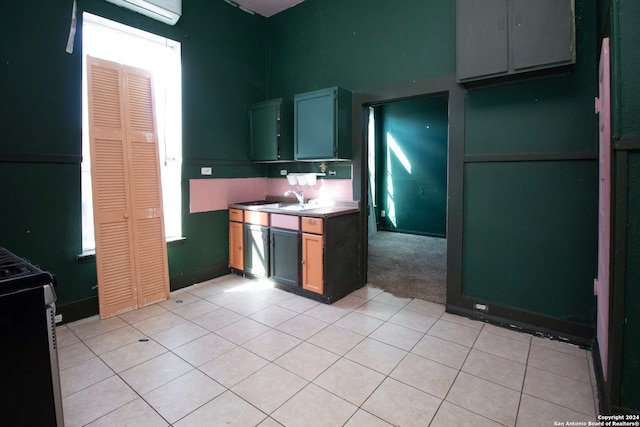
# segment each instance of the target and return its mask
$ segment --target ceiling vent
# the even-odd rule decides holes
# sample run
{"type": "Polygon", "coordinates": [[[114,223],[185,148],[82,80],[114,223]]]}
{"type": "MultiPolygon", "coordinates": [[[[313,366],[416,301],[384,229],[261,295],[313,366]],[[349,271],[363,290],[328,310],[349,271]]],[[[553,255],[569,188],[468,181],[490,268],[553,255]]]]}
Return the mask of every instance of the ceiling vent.
{"type": "Polygon", "coordinates": [[[182,9],[182,0],[105,0],[109,2],[134,11],[154,19],[168,24],[173,25],[177,22],[181,15],[182,9]]]}

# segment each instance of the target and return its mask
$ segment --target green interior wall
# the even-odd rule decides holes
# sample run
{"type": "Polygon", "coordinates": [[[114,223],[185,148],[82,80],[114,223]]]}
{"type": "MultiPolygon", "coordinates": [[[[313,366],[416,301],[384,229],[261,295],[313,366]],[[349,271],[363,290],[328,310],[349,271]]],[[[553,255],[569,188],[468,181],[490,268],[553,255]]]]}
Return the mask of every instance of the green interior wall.
{"type": "Polygon", "coordinates": [[[580,323],[591,323],[594,307],[592,287],[596,256],[594,248],[596,237],[593,232],[584,232],[597,229],[597,217],[592,186],[597,182],[597,171],[590,161],[560,161],[556,162],[525,162],[471,163],[465,168],[464,247],[462,271],[465,296],[580,323]]]}
{"type": "Polygon", "coordinates": [[[636,152],[629,155],[628,174],[628,191],[627,246],[626,261],[627,269],[626,273],[627,285],[625,292],[625,304],[624,308],[625,316],[622,364],[622,377],[621,398],[623,406],[640,410],[640,264],[640,152],[636,152]]]}
{"type": "MultiPolygon", "coordinates": [[[[199,178],[199,166],[213,166],[214,177],[264,176],[266,167],[248,165],[246,107],[253,102],[337,85],[357,92],[455,74],[455,2],[447,0],[390,2],[383,0],[309,0],[269,19],[247,14],[221,0],[191,0],[183,3],[183,17],[173,28],[99,0],[78,0],[78,8],[180,41],[183,60],[183,135],[184,139],[183,224],[186,241],[169,248],[169,267],[172,278],[227,263],[227,212],[188,214],[188,179],[199,178]]],[[[0,99],[0,170],[2,191],[17,182],[23,191],[16,202],[3,205],[0,243],[59,275],[58,297],[61,304],[96,296],[94,263],[78,263],[74,257],[80,252],[80,224],[81,30],[72,56],[64,52],[68,35],[72,2],[28,2],[11,2],[3,6],[0,81],[8,82],[0,99]],[[41,199],[52,201],[48,210],[26,210],[26,206],[39,206],[41,199]]],[[[477,298],[593,325],[592,277],[595,273],[596,220],[585,218],[571,225],[566,213],[548,203],[549,213],[540,209],[541,192],[547,201],[576,200],[569,213],[583,209],[595,216],[597,184],[596,161],[583,160],[554,163],[490,162],[467,163],[465,171],[464,288],[477,298]],[[570,279],[565,282],[525,280],[517,297],[496,294],[494,288],[510,290],[511,279],[523,265],[500,264],[505,271],[494,283],[479,261],[486,237],[496,249],[493,262],[517,257],[529,269],[543,264],[545,254],[518,245],[515,256],[506,252],[524,229],[540,235],[534,247],[558,252],[570,245],[585,248],[557,271],[542,267],[543,272],[570,279]],[[491,216],[497,206],[477,195],[490,195],[495,185],[500,189],[500,208],[513,214],[506,229],[491,216]],[[530,224],[526,210],[537,212],[552,223],[530,224]],[[544,305],[561,284],[552,304],[544,305]],[[505,184],[512,178],[523,187],[505,184]]],[[[592,110],[596,87],[596,10],[591,1],[577,0],[577,63],[571,75],[467,91],[465,154],[476,156],[500,154],[508,157],[526,153],[595,153],[597,124],[592,110]]]]}
{"type": "Polygon", "coordinates": [[[640,18],[640,2],[629,0],[612,0],[612,7],[612,128],[615,140],[631,141],[634,148],[628,151],[627,179],[626,236],[626,265],[623,288],[619,290],[624,293],[624,322],[623,326],[620,406],[640,412],[640,262],[640,172],[640,153],[638,149],[640,138],[640,80],[637,75],[640,68],[640,52],[637,47],[640,40],[640,32],[637,24],[640,18]]]}
{"type": "Polygon", "coordinates": [[[380,167],[376,174],[378,207],[387,211],[387,216],[381,220],[383,229],[446,237],[447,178],[448,97],[443,95],[395,102],[381,106],[379,113],[381,131],[378,154],[380,167]],[[408,160],[409,170],[402,162],[399,155],[389,148],[388,134],[393,138],[401,154],[408,160]],[[393,222],[389,215],[393,210],[395,214],[393,222]]]}
{"type": "Polygon", "coordinates": [[[263,175],[265,170],[249,164],[247,156],[248,132],[245,119],[247,106],[264,98],[266,87],[265,64],[266,19],[257,15],[252,16],[222,1],[192,0],[183,3],[183,16],[175,26],[168,26],[101,0],[78,0],[78,28],[73,55],[65,52],[71,19],[73,1],[58,2],[10,2],[3,5],[0,20],[2,31],[0,79],[4,84],[0,104],[0,194],[10,194],[17,188],[14,200],[3,204],[0,226],[0,244],[57,275],[58,282],[57,293],[59,305],[97,297],[95,262],[78,262],[76,258],[81,252],[80,172],[81,150],[81,96],[82,44],[81,15],[85,11],[182,42],[183,101],[183,232],[186,240],[168,248],[169,272],[172,279],[217,266],[226,266],[228,255],[228,216],[226,211],[189,214],[188,179],[199,178],[199,165],[213,166],[215,176],[236,177],[263,175]]]}
{"type": "Polygon", "coordinates": [[[455,2],[448,0],[413,0],[398,2],[382,0],[307,0],[302,3],[270,18],[268,22],[268,98],[287,96],[327,87],[339,86],[352,91],[363,91],[400,82],[406,82],[431,76],[447,75],[455,71],[455,2]]]}
{"type": "MultiPolygon", "coordinates": [[[[465,157],[463,248],[463,294],[486,302],[593,326],[595,312],[592,285],[596,270],[597,232],[597,118],[593,111],[593,99],[597,93],[597,8],[594,2],[576,0],[577,61],[570,74],[477,88],[467,91],[465,111],[465,157]],[[554,269],[544,265],[547,251],[558,253],[569,250],[565,264],[554,263],[554,269]],[[522,231],[535,238],[534,246],[514,245],[522,231]],[[529,277],[513,285],[523,268],[530,273],[539,270],[537,281],[529,277]],[[486,261],[502,270],[499,274],[490,272],[484,265],[486,261]],[[519,161],[524,157],[542,161],[534,164],[519,161]],[[575,222],[575,212],[587,212],[575,222]],[[487,255],[485,244],[490,244],[494,251],[487,255]],[[496,215],[509,225],[496,220],[496,215]],[[568,207],[568,199],[576,204],[568,207]]],[[[308,0],[268,20],[268,97],[276,97],[336,85],[364,93],[368,90],[455,74],[455,2],[410,0],[400,4],[382,1],[308,0]]]]}
{"type": "Polygon", "coordinates": [[[467,91],[465,138],[465,153],[468,157],[464,168],[463,295],[491,304],[496,304],[587,325],[593,325],[595,312],[592,284],[596,273],[597,243],[597,117],[593,112],[593,99],[597,92],[597,73],[596,10],[592,3],[576,1],[576,17],[577,61],[571,74],[467,91]]]}

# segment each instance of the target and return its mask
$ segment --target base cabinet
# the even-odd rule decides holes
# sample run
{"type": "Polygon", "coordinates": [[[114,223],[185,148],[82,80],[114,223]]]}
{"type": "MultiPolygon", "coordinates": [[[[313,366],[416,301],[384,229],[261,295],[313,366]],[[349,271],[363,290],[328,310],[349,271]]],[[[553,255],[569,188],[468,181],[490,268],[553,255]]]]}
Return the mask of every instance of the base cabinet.
{"type": "Polygon", "coordinates": [[[253,275],[265,278],[269,277],[269,228],[264,226],[249,224],[244,224],[244,271],[253,275]]]}
{"type": "MultiPolygon", "coordinates": [[[[244,252],[243,223],[231,220],[229,224],[229,267],[235,269],[240,270],[244,270],[244,252]]],[[[241,211],[231,210],[232,211],[236,211],[235,216],[237,217],[240,211],[239,217],[242,218],[241,211]]],[[[233,218],[234,213],[230,211],[230,218],[233,218]]]]}
{"type": "Polygon", "coordinates": [[[238,272],[269,279],[279,288],[322,302],[332,303],[364,285],[360,267],[360,251],[358,225],[358,212],[326,217],[309,217],[286,214],[271,214],[254,210],[242,210],[230,209],[230,220],[229,229],[230,243],[229,266],[238,272]]]}
{"type": "Polygon", "coordinates": [[[278,282],[296,287],[299,285],[300,267],[299,259],[300,237],[300,233],[296,231],[283,230],[272,228],[270,240],[270,278],[278,282]]]}
{"type": "Polygon", "coordinates": [[[302,288],[306,290],[320,294],[324,293],[324,239],[322,235],[302,233],[302,288]]]}

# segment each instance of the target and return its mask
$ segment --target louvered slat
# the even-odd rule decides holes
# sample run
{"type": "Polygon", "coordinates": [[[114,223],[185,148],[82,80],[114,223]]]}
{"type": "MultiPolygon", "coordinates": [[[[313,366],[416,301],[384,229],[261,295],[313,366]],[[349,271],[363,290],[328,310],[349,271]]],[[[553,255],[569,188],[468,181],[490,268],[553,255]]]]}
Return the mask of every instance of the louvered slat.
{"type": "Polygon", "coordinates": [[[131,156],[131,164],[133,168],[132,191],[134,195],[135,221],[134,233],[137,247],[138,305],[142,306],[166,299],[169,293],[169,281],[164,226],[158,146],[153,105],[153,97],[151,75],[140,70],[124,67],[128,83],[126,87],[127,125],[131,156]]]}
{"type": "Polygon", "coordinates": [[[124,163],[125,155],[122,141],[113,141],[97,139],[93,140],[94,148],[94,173],[98,178],[94,184],[95,192],[95,208],[100,211],[118,209],[125,210],[127,206],[126,197],[124,163]]]}
{"type": "Polygon", "coordinates": [[[94,195],[94,211],[96,235],[96,253],[101,317],[105,317],[168,298],[169,285],[162,205],[160,173],[153,101],[152,83],[149,72],[110,62],[88,57],[89,75],[90,130],[94,195]]]}
{"type": "Polygon", "coordinates": [[[119,86],[119,76],[117,70],[101,67],[96,64],[92,64],[91,69],[93,104],[93,122],[95,126],[119,129],[122,128],[120,104],[121,104],[118,88],[119,86]]]}
{"type": "Polygon", "coordinates": [[[102,244],[100,250],[103,266],[103,274],[109,281],[100,285],[108,286],[108,292],[105,292],[103,300],[101,303],[108,307],[117,307],[121,309],[130,307],[131,301],[135,300],[133,281],[132,282],[133,275],[131,269],[131,254],[129,248],[129,243],[127,225],[126,221],[121,223],[102,224],[100,230],[102,240],[102,244]]]}
{"type": "Polygon", "coordinates": [[[90,127],[89,131],[91,152],[94,217],[96,237],[96,260],[100,314],[102,319],[136,307],[135,268],[133,261],[132,228],[129,220],[130,212],[130,196],[128,188],[127,153],[122,105],[120,65],[99,59],[88,57],[88,86],[90,127]]]}
{"type": "Polygon", "coordinates": [[[161,204],[160,195],[161,194],[158,190],[161,186],[157,169],[157,163],[156,144],[134,142],[132,145],[132,154],[134,169],[134,191],[136,195],[135,202],[136,208],[144,209],[150,207],[156,207],[161,204]]]}

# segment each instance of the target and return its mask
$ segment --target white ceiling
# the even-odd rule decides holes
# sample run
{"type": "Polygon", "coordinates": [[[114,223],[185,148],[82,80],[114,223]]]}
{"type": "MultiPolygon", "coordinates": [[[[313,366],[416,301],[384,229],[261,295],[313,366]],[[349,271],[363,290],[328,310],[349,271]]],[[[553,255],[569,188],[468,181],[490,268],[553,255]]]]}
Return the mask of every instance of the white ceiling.
{"type": "Polygon", "coordinates": [[[305,0],[233,0],[228,2],[232,4],[235,3],[244,8],[266,17],[269,17],[300,3],[305,0]]]}

